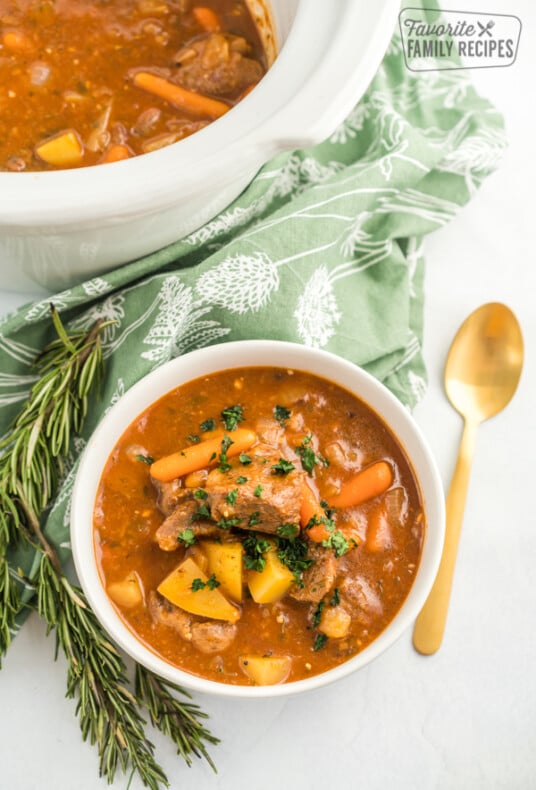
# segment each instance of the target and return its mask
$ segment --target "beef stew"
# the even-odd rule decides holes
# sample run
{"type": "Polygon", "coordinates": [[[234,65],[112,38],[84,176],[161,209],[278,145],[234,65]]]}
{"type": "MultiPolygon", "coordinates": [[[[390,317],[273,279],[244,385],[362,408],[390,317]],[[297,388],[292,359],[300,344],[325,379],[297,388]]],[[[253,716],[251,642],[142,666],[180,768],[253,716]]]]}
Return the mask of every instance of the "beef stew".
{"type": "Polygon", "coordinates": [[[113,450],[100,481],[94,515],[95,545],[102,581],[110,598],[126,625],[146,646],[173,665],[200,677],[236,685],[261,685],[295,681],[323,672],[359,653],[388,626],[407,597],[419,563],[425,531],[422,498],[410,464],[393,434],[368,406],[338,385],[306,372],[275,368],[240,368],[218,373],[185,384],[161,398],[132,423],[113,450]]]}

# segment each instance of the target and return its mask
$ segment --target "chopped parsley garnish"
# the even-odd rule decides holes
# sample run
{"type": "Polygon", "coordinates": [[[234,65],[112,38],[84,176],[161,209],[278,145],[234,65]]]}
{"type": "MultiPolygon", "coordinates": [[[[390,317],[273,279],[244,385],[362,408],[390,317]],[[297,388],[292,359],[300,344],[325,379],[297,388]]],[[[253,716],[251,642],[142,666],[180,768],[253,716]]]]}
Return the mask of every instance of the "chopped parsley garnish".
{"type": "Polygon", "coordinates": [[[207,579],[206,586],[211,590],[213,590],[220,586],[220,582],[216,579],[216,577],[214,573],[207,579]]]}
{"type": "Polygon", "coordinates": [[[200,425],[200,429],[202,432],[206,432],[213,431],[216,429],[216,423],[214,419],[210,418],[201,423],[200,425]]]}
{"type": "Polygon", "coordinates": [[[222,453],[226,453],[230,446],[234,443],[232,439],[228,435],[224,435],[224,437],[221,442],[221,447],[222,453]]]}
{"type": "Polygon", "coordinates": [[[233,506],[235,505],[238,495],[238,489],[234,489],[234,490],[228,492],[225,497],[226,502],[230,505],[233,506]]]}
{"type": "Polygon", "coordinates": [[[333,550],[336,557],[340,557],[347,553],[350,550],[351,546],[349,542],[345,537],[342,532],[335,530],[330,535],[328,539],[322,541],[322,546],[333,550]]]}
{"type": "Polygon", "coordinates": [[[309,529],[318,524],[323,524],[326,530],[329,534],[328,538],[322,541],[321,545],[325,548],[332,549],[336,557],[340,557],[347,553],[352,548],[351,544],[341,532],[335,528],[335,523],[332,518],[324,517],[319,518],[315,515],[310,520],[304,529],[309,529]]]}
{"type": "Polygon", "coordinates": [[[207,504],[201,504],[193,513],[190,518],[190,524],[196,521],[209,520],[211,519],[211,513],[209,508],[207,504]]]}
{"type": "Polygon", "coordinates": [[[329,533],[334,530],[334,522],[329,519],[325,517],[320,518],[315,514],[309,521],[305,527],[306,531],[310,529],[314,526],[323,523],[329,533]]]}
{"type": "Polygon", "coordinates": [[[328,519],[332,519],[333,516],[335,512],[335,508],[330,508],[327,501],[323,499],[319,501],[322,508],[325,512],[328,519]]]}
{"type": "Polygon", "coordinates": [[[327,634],[322,633],[318,633],[315,637],[313,648],[314,651],[317,651],[323,648],[328,640],[327,634]]]}
{"type": "Polygon", "coordinates": [[[188,438],[189,441],[195,444],[201,442],[201,437],[197,434],[189,434],[187,438],[188,438]]]}
{"type": "Polygon", "coordinates": [[[195,490],[193,495],[195,499],[205,500],[209,497],[208,496],[207,492],[203,489],[199,488],[195,490]]]}
{"type": "Polygon", "coordinates": [[[286,475],[295,469],[295,465],[283,458],[280,458],[277,464],[273,464],[271,467],[272,471],[272,474],[282,475],[286,475]]]}
{"type": "Polygon", "coordinates": [[[140,454],[135,456],[136,460],[140,462],[148,465],[152,465],[154,462],[154,458],[150,456],[140,454]]]}
{"type": "Polygon", "coordinates": [[[273,410],[273,413],[276,420],[283,426],[285,425],[286,421],[290,418],[291,414],[291,410],[285,407],[280,405],[276,405],[273,410]]]}
{"type": "Polygon", "coordinates": [[[254,496],[260,498],[262,494],[263,488],[263,486],[259,484],[259,485],[256,486],[253,492],[254,496]]]}
{"type": "Polygon", "coordinates": [[[330,606],[334,607],[339,605],[340,603],[340,595],[339,588],[334,588],[332,596],[329,602],[330,606]]]}
{"type": "Polygon", "coordinates": [[[224,423],[226,430],[231,431],[235,430],[240,422],[244,422],[243,409],[240,405],[233,405],[222,410],[221,417],[224,423]]]}
{"type": "Polygon", "coordinates": [[[320,623],[322,613],[325,606],[325,601],[321,600],[318,604],[312,616],[312,627],[317,628],[320,623]]]}
{"type": "Polygon", "coordinates": [[[191,591],[195,592],[208,587],[209,590],[213,590],[220,586],[220,582],[216,578],[214,572],[205,582],[200,578],[193,579],[191,586],[191,591]]]}
{"type": "Polygon", "coordinates": [[[217,526],[222,529],[227,530],[233,527],[236,527],[240,525],[243,519],[236,517],[230,517],[228,518],[222,518],[217,522],[217,526]]]}
{"type": "Polygon", "coordinates": [[[278,537],[277,542],[278,550],[277,555],[281,562],[291,570],[299,586],[303,586],[302,576],[304,571],[314,563],[314,560],[308,556],[308,541],[298,537],[289,539],[278,537]]]}
{"type": "Polygon", "coordinates": [[[196,542],[196,538],[194,533],[192,529],[188,528],[182,530],[178,535],[178,540],[184,543],[188,547],[194,545],[196,542]]]}
{"type": "Polygon", "coordinates": [[[244,564],[247,569],[262,572],[266,564],[265,554],[270,550],[271,546],[269,541],[254,534],[250,534],[243,541],[244,553],[244,564]]]}
{"type": "Polygon", "coordinates": [[[312,475],[315,466],[322,463],[326,466],[329,466],[329,461],[321,455],[316,453],[311,445],[312,438],[312,434],[308,434],[303,440],[302,443],[295,448],[296,452],[300,458],[303,469],[310,475],[312,475]]]}
{"type": "Polygon", "coordinates": [[[277,529],[277,533],[280,537],[291,540],[297,536],[299,532],[299,528],[297,524],[291,523],[287,523],[280,525],[277,529]]]}
{"type": "Polygon", "coordinates": [[[229,436],[225,435],[221,442],[221,452],[219,456],[218,469],[223,472],[229,471],[232,468],[228,461],[227,452],[229,448],[234,442],[229,436]]]}
{"type": "Polygon", "coordinates": [[[260,518],[260,511],[256,511],[250,514],[248,521],[248,527],[252,527],[260,523],[261,519],[260,518]]]}
{"type": "Polygon", "coordinates": [[[300,457],[302,466],[305,471],[310,475],[312,475],[315,465],[318,463],[316,455],[313,449],[309,446],[305,446],[302,444],[296,448],[296,451],[300,457]]]}
{"type": "Polygon", "coordinates": [[[239,484],[245,484],[248,480],[248,478],[242,475],[241,475],[236,478],[236,482],[239,484]]]}
{"type": "Polygon", "coordinates": [[[241,453],[239,456],[239,460],[241,464],[245,465],[249,465],[252,461],[251,457],[245,453],[241,453]]]}

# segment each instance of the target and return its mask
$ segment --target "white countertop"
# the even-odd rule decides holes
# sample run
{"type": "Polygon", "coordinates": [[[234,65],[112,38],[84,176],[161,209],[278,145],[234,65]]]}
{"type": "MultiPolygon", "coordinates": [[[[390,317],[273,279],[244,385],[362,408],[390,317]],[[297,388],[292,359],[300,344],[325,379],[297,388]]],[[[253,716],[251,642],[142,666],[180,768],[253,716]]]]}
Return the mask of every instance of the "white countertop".
{"type": "MultiPolygon", "coordinates": [[[[533,82],[536,72],[534,37],[536,14],[530,0],[479,5],[475,0],[463,4],[470,10],[518,14],[524,26],[518,60],[514,67],[473,72],[476,84],[506,114],[510,146],[500,170],[486,181],[474,200],[449,226],[429,237],[427,244],[425,355],[430,381],[428,393],[415,414],[437,459],[446,486],[453,470],[462,422],[446,401],[442,387],[442,372],[448,345],[460,322],[480,303],[503,300],[517,313],[525,336],[526,362],[520,388],[507,410],[480,428],[445,640],[437,655],[425,658],[413,651],[409,630],[385,655],[357,674],[320,691],[286,700],[238,701],[196,696],[210,716],[210,728],[223,742],[211,751],[220,772],[215,776],[204,762],[196,761],[189,771],[165,741],[155,735],[159,757],[174,788],[203,790],[343,789],[384,790],[395,785],[400,790],[529,790],[536,787],[536,506],[535,502],[536,380],[536,263],[533,250],[536,119],[533,82]]],[[[97,757],[93,748],[82,743],[72,701],[64,700],[65,666],[63,659],[53,662],[54,638],[45,639],[43,626],[32,616],[10,649],[0,673],[0,787],[12,790],[104,790],[106,782],[97,778],[97,757]]],[[[0,315],[29,298],[0,292],[0,315]]],[[[126,788],[127,780],[117,780],[115,787],[126,788]]],[[[134,780],[132,790],[142,787],[134,780]]]]}

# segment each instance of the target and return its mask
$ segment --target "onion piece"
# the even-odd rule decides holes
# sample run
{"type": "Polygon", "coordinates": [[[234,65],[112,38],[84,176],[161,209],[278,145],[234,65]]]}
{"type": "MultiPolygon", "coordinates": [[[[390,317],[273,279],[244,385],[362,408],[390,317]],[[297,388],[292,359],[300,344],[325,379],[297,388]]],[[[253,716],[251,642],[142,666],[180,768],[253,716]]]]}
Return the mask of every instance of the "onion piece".
{"type": "Polygon", "coordinates": [[[402,527],[406,522],[408,514],[408,504],[406,492],[403,488],[397,487],[387,491],[383,499],[383,504],[387,521],[394,527],[402,527]]]}
{"type": "Polygon", "coordinates": [[[180,139],[180,135],[176,133],[163,133],[147,140],[142,143],[141,148],[144,153],[147,153],[155,151],[172,144],[176,142],[180,139]]]}
{"type": "Polygon", "coordinates": [[[27,164],[23,157],[17,156],[11,156],[7,159],[6,166],[7,170],[14,172],[20,172],[26,169],[27,164]]]}
{"type": "Polygon", "coordinates": [[[110,141],[110,134],[107,130],[111,115],[112,105],[112,101],[109,101],[104,110],[98,119],[92,131],[89,135],[86,141],[86,148],[93,152],[101,152],[107,147],[110,141]]]}
{"type": "Polygon", "coordinates": [[[44,85],[50,77],[51,72],[51,68],[49,64],[43,61],[35,61],[29,65],[28,70],[31,85],[38,87],[44,85]]]}
{"type": "Polygon", "coordinates": [[[62,94],[64,100],[71,104],[77,104],[87,102],[89,99],[89,97],[78,92],[73,90],[65,90],[62,94]]]}
{"type": "Polygon", "coordinates": [[[162,110],[155,107],[150,107],[142,112],[138,117],[135,123],[135,130],[142,134],[147,134],[157,125],[161,118],[162,114],[162,110]]]}

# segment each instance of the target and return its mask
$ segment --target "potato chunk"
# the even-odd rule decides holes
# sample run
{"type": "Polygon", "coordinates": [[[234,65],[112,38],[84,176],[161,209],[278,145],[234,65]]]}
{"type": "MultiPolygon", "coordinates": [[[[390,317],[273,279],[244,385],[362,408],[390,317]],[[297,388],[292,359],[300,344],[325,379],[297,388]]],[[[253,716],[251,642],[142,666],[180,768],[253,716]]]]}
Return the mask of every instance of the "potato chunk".
{"type": "MultiPolygon", "coordinates": [[[[197,543],[187,549],[185,556],[191,558],[203,573],[209,575],[213,572],[209,570],[208,558],[201,543],[197,543]]],[[[218,575],[218,582],[220,580],[218,575]]]]}
{"type": "Polygon", "coordinates": [[[84,155],[84,151],[83,146],[77,134],[74,130],[67,130],[56,136],[48,139],[38,144],[35,149],[36,155],[43,161],[49,164],[59,167],[67,167],[80,163],[84,155]]]}
{"type": "Polygon", "coordinates": [[[351,616],[344,608],[340,606],[328,607],[323,610],[318,628],[322,632],[327,636],[331,638],[341,638],[347,635],[351,621],[351,616]]]}
{"type": "Polygon", "coordinates": [[[260,604],[272,603],[277,601],[284,597],[295,581],[294,575],[287,566],[282,563],[277,556],[275,546],[265,554],[266,563],[264,568],[261,572],[253,570],[248,572],[247,581],[250,592],[254,601],[260,604]]]}
{"type": "Polygon", "coordinates": [[[292,660],[290,656],[271,656],[249,655],[243,655],[239,657],[239,665],[242,670],[252,681],[256,685],[274,685],[282,683],[286,680],[291,670],[292,660]]]}
{"type": "Polygon", "coordinates": [[[159,593],[175,605],[188,612],[205,617],[234,623],[240,618],[240,610],[228,601],[218,588],[211,589],[208,583],[208,577],[191,557],[188,557],[163,580],[157,589],[159,593]],[[194,584],[194,580],[198,580],[207,586],[197,588],[200,584],[194,584]]]}
{"type": "Polygon", "coordinates": [[[129,609],[139,605],[143,602],[143,594],[138,576],[135,572],[131,572],[121,581],[108,585],[107,589],[107,593],[114,602],[121,607],[129,609]]]}
{"type": "Polygon", "coordinates": [[[208,560],[208,575],[214,573],[221,585],[221,591],[234,600],[240,602],[243,596],[243,545],[238,541],[220,543],[211,541],[203,541],[203,548],[208,560]]]}

